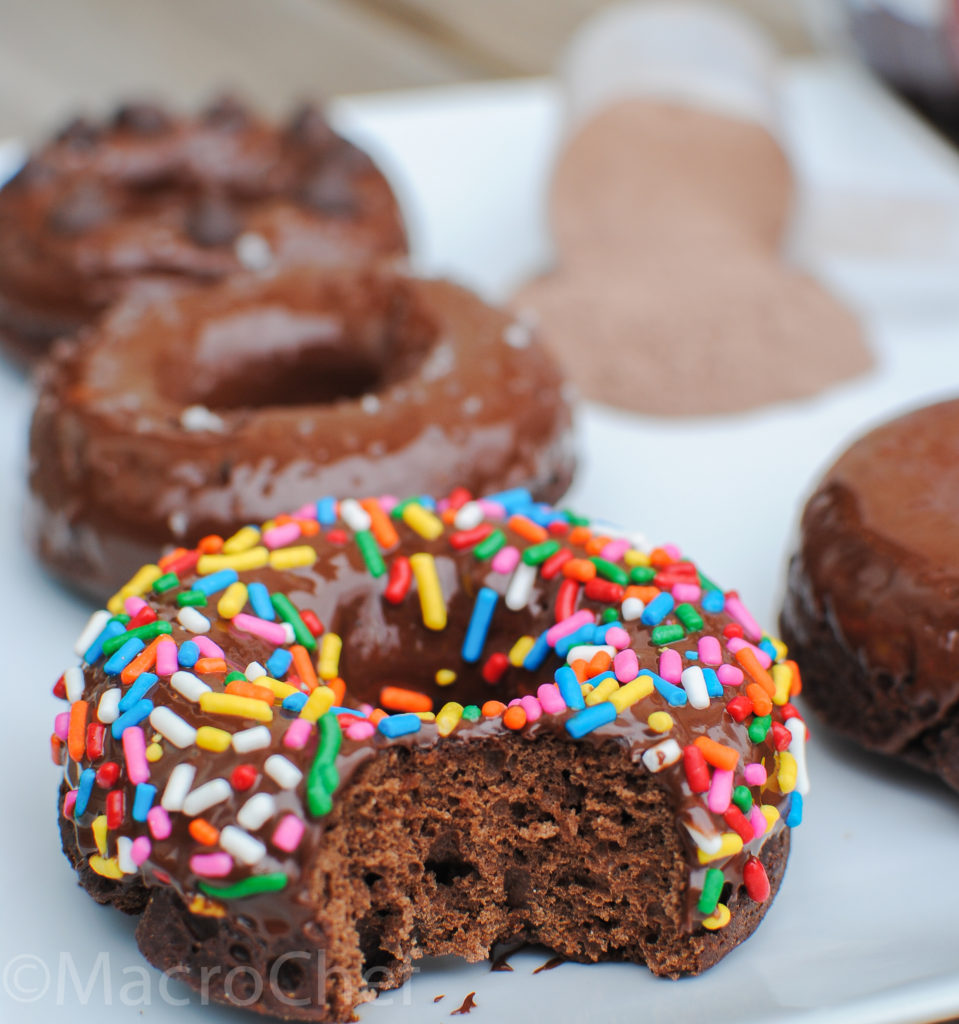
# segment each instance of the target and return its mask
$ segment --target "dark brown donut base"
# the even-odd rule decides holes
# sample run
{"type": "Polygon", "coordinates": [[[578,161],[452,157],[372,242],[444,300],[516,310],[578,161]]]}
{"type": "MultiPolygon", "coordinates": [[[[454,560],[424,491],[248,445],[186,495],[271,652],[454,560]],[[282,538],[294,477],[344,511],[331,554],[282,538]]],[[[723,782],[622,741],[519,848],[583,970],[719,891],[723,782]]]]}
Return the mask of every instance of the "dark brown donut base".
{"type": "Polygon", "coordinates": [[[63,846],[93,898],[141,916],[136,935],[142,952],[155,965],[196,988],[208,977],[207,998],[230,1003],[224,980],[230,976],[234,1002],[248,1003],[258,978],[265,982],[262,994],[249,1008],[291,1019],[343,1021],[377,989],[395,989],[411,976],[413,958],[456,954],[472,961],[484,959],[500,941],[543,944],[571,961],[644,961],[655,974],[674,978],[703,971],[728,953],[756,929],[780,886],[788,855],[789,830],[779,830],[758,854],[770,880],[771,896],[762,904],[751,901],[742,888],[722,897],[732,912],[732,921],[721,931],[687,930],[687,852],[681,849],[667,793],[649,773],[638,774],[625,745],[571,746],[564,739],[515,735],[502,742],[445,743],[441,748],[395,747],[361,767],[336,799],[306,898],[316,909],[309,937],[246,931],[241,918],[209,918],[190,913],[172,889],[145,890],[138,877],[124,886],[98,876],[79,858],[74,829],[61,817],[63,846]],[[282,957],[292,951],[309,953],[309,958],[282,957]],[[326,993],[317,965],[326,965],[326,993]]]}

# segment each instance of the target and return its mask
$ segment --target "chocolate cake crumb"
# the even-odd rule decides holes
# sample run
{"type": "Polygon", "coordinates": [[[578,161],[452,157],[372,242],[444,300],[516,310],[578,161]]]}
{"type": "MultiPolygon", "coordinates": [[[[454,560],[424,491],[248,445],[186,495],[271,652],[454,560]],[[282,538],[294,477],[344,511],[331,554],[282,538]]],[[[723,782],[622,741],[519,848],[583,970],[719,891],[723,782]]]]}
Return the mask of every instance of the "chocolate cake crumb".
{"type": "Polygon", "coordinates": [[[474,998],[476,993],[475,991],[468,994],[459,1008],[451,1012],[450,1016],[465,1015],[477,1006],[474,998]]]}
{"type": "Polygon", "coordinates": [[[533,975],[552,970],[559,966],[563,963],[567,962],[567,958],[562,956],[553,956],[543,964],[533,970],[533,975]]]}

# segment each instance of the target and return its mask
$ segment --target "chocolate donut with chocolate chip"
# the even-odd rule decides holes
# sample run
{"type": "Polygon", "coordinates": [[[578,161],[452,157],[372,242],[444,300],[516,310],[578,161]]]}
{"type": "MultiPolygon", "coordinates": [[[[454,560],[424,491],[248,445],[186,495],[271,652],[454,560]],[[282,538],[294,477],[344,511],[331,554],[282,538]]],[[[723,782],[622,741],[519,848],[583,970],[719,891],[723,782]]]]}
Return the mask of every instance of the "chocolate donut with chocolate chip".
{"type": "Polygon", "coordinates": [[[73,334],[133,288],[164,290],[182,285],[213,282],[241,269],[260,270],[293,263],[331,264],[404,254],[407,240],[397,203],[385,178],[366,154],[334,132],[319,108],[303,106],[284,127],[266,122],[234,98],[224,97],[195,117],[177,117],[153,103],[123,104],[108,122],[75,119],[30,158],[24,167],[0,192],[0,344],[22,361],[34,362],[57,336],[73,334]]]}

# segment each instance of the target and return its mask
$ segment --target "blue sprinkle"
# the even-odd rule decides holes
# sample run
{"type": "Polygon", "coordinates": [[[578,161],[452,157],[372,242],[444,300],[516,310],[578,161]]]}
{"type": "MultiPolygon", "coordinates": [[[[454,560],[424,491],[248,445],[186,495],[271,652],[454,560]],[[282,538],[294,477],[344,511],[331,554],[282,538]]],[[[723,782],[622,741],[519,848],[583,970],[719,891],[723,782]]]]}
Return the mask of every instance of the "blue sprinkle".
{"type": "Polygon", "coordinates": [[[566,721],[566,729],[573,738],[580,738],[598,728],[615,720],[617,714],[615,706],[608,701],[602,701],[585,709],[566,721]]]}
{"type": "Polygon", "coordinates": [[[303,693],[294,693],[287,696],[283,699],[281,707],[285,711],[291,711],[296,713],[300,712],[307,702],[308,696],[303,693]]]}
{"type": "Polygon", "coordinates": [[[552,506],[541,503],[533,503],[521,510],[520,513],[544,528],[549,526],[557,517],[556,513],[552,506]]]}
{"type": "Polygon", "coordinates": [[[554,680],[567,707],[573,710],[580,710],[585,708],[585,702],[583,697],[580,683],[571,667],[567,665],[557,669],[554,675],[554,680]]]}
{"type": "Polygon", "coordinates": [[[712,698],[723,696],[723,687],[715,670],[709,667],[703,667],[702,671],[704,676],[708,695],[712,698]]]}
{"type": "Polygon", "coordinates": [[[657,674],[647,669],[643,669],[639,674],[641,676],[645,675],[650,677],[653,681],[655,688],[666,701],[672,706],[686,706],[688,698],[685,690],[670,683],[657,674]]]}
{"type": "Polygon", "coordinates": [[[546,630],[538,636],[533,646],[527,654],[523,662],[523,668],[532,671],[538,670],[542,665],[550,652],[550,648],[546,638],[546,630]]]}
{"type": "Polygon", "coordinates": [[[803,815],[803,799],[800,793],[793,791],[791,798],[790,808],[785,820],[787,825],[791,828],[795,828],[801,824],[803,815]]]}
{"type": "Polygon", "coordinates": [[[336,522],[336,498],[331,496],[320,498],[316,503],[316,509],[317,519],[320,524],[324,526],[333,526],[336,522]]]}
{"type": "Polygon", "coordinates": [[[143,641],[136,637],[132,637],[108,658],[103,667],[104,673],[110,675],[119,674],[145,647],[143,641]]]}
{"type": "Polygon", "coordinates": [[[596,676],[587,680],[588,683],[595,688],[605,680],[611,678],[616,678],[614,672],[610,670],[603,672],[596,676]]]}
{"type": "Polygon", "coordinates": [[[282,679],[286,674],[293,660],[290,651],[284,648],[277,648],[267,661],[265,666],[269,675],[273,678],[278,679],[282,679]]]}
{"type": "Polygon", "coordinates": [[[558,640],[555,648],[556,652],[560,657],[565,658],[573,647],[583,644],[592,644],[595,637],[595,626],[592,624],[586,624],[578,629],[574,632],[558,640]]]}
{"type": "Polygon", "coordinates": [[[150,699],[144,698],[114,721],[111,726],[111,733],[115,740],[121,739],[123,731],[127,728],[137,725],[151,714],[154,708],[154,704],[150,699]]]}
{"type": "Polygon", "coordinates": [[[777,652],[769,637],[764,637],[758,646],[762,650],[769,656],[774,663],[777,657],[777,652]]]}
{"type": "Polygon", "coordinates": [[[112,618],[86,651],[83,657],[83,661],[88,664],[93,664],[102,656],[104,643],[109,639],[120,635],[126,631],[124,625],[112,618]]]}
{"type": "Polygon", "coordinates": [[[332,706],[329,711],[335,715],[345,714],[364,719],[367,717],[362,712],[352,709],[339,706],[332,706]]]}
{"type": "Polygon", "coordinates": [[[692,650],[684,652],[684,656],[687,660],[694,661],[699,661],[699,656],[698,651],[692,650]]]}
{"type": "Polygon", "coordinates": [[[137,678],[120,700],[118,706],[119,712],[125,712],[134,707],[139,700],[147,695],[149,691],[158,681],[157,675],[150,672],[143,672],[137,678]]]}
{"type": "Polygon", "coordinates": [[[236,569],[226,568],[197,579],[192,585],[192,589],[208,596],[223,590],[239,579],[236,569]]]}
{"type": "Polygon", "coordinates": [[[524,488],[516,488],[484,496],[486,500],[501,505],[509,516],[524,507],[533,504],[533,500],[529,491],[524,488]]]}
{"type": "Polygon", "coordinates": [[[268,588],[262,582],[253,582],[248,585],[248,598],[254,613],[258,617],[267,621],[275,621],[276,613],[271,601],[268,588]]]}
{"type": "Polygon", "coordinates": [[[499,595],[489,587],[482,587],[477,594],[461,650],[462,659],[466,662],[473,663],[477,662],[481,656],[499,595]]]}
{"type": "Polygon", "coordinates": [[[725,604],[725,598],[723,592],[717,589],[712,589],[706,591],[701,600],[701,604],[704,611],[711,613],[718,613],[723,611],[725,604]]]}
{"type": "Polygon", "coordinates": [[[421,495],[416,498],[417,503],[426,509],[435,512],[436,508],[436,503],[434,498],[430,495],[421,495]]]}
{"type": "Polygon", "coordinates": [[[74,812],[75,818],[81,816],[86,810],[88,805],[95,781],[96,771],[91,768],[84,769],[80,776],[77,792],[77,798],[75,803],[74,812]]]}
{"type": "Polygon", "coordinates": [[[671,594],[667,592],[662,592],[646,605],[641,617],[642,623],[648,626],[657,626],[673,610],[675,602],[671,594]]]}
{"type": "Polygon", "coordinates": [[[154,801],[157,791],[157,787],[148,783],[141,783],[136,786],[134,796],[133,806],[131,814],[133,819],[137,821],[145,821],[154,801]]]}
{"type": "Polygon", "coordinates": [[[421,721],[415,713],[402,713],[382,718],[378,724],[379,731],[389,738],[393,738],[417,732],[421,729],[421,721]]]}
{"type": "Polygon", "coordinates": [[[192,668],[200,658],[201,653],[197,644],[193,640],[185,641],[179,648],[178,653],[178,663],[185,668],[192,668]]]}

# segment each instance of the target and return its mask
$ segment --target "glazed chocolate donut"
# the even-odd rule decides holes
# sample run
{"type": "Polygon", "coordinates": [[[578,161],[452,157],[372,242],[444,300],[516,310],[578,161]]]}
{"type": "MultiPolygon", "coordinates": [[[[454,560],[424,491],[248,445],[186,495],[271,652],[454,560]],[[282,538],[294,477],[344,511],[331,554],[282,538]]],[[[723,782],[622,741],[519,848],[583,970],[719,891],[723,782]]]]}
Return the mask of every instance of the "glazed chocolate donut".
{"type": "Polygon", "coordinates": [[[92,619],[77,643],[83,665],[67,670],[54,692],[71,703],[54,724],[53,757],[65,766],[60,820],[65,850],[93,897],[141,916],[136,935],[146,958],[197,987],[214,978],[204,996],[298,1019],[347,1021],[357,1004],[409,977],[412,957],[453,954],[480,960],[501,939],[542,943],[574,961],[633,960],[666,977],[700,973],[755,929],[779,885],[807,786],[804,724],[788,700],[798,685],[797,669],[759,629],[734,592],[724,593],[671,545],[646,551],[622,534],[510,491],[476,503],[460,488],[446,500],[326,500],[146,566],[92,619]]]}
{"type": "Polygon", "coordinates": [[[319,108],[308,106],[299,110],[285,128],[262,121],[234,99],[221,99],[196,118],[176,118],[157,106],[139,103],[122,106],[108,124],[75,120],[32,156],[20,173],[0,192],[0,343],[20,360],[35,361],[57,336],[72,334],[134,286],[158,290],[185,283],[208,283],[240,270],[300,262],[328,264],[406,252],[405,233],[395,199],[386,180],[365,154],[331,130],[319,108]]]}
{"type": "Polygon", "coordinates": [[[555,501],[567,488],[572,474],[570,411],[556,363],[526,328],[452,283],[412,279],[388,269],[353,268],[330,270],[300,267],[265,276],[239,277],[165,301],[134,299],[111,313],[77,345],[62,345],[43,369],[31,436],[30,483],[34,500],[26,520],[41,558],[64,579],[102,601],[165,543],[177,544],[210,533],[228,535],[246,523],[262,521],[275,510],[277,493],[297,503],[319,494],[444,492],[461,482],[478,493],[527,484],[538,498],[555,501]]]}
{"type": "Polygon", "coordinates": [[[804,697],[826,723],[870,750],[898,757],[943,779],[950,787],[959,791],[959,647],[956,630],[959,564],[959,400],[920,409],[877,428],[853,444],[828,471],[804,509],[798,554],[792,559],[781,623],[784,638],[804,669],[804,697]]]}

